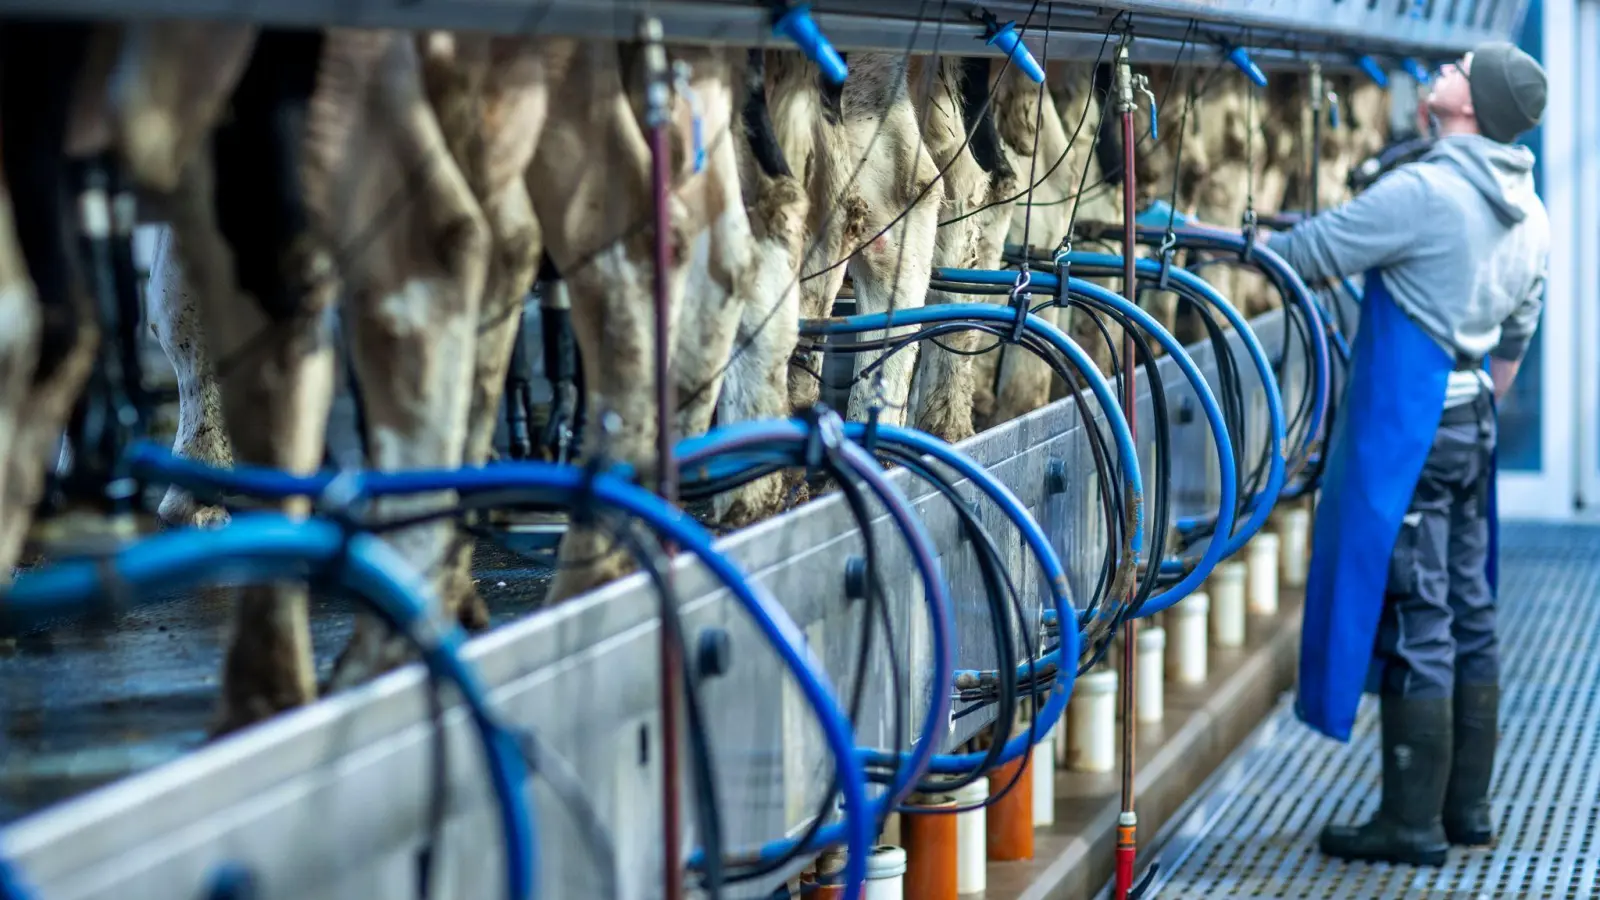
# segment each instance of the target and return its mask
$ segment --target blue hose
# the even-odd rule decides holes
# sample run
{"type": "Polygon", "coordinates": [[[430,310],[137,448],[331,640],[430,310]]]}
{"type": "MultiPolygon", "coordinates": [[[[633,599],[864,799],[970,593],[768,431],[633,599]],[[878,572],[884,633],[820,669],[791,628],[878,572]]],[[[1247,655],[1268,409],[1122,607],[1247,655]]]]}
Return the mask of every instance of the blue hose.
{"type": "MultiPolygon", "coordinates": [[[[578,467],[538,463],[505,463],[481,468],[356,473],[357,487],[364,496],[455,490],[462,492],[523,490],[547,492],[553,500],[569,502],[584,498],[626,512],[671,539],[707,567],[745,608],[794,675],[814,711],[835,759],[846,808],[866,808],[865,776],[855,753],[854,738],[846,718],[837,705],[825,672],[805,647],[804,636],[782,608],[748,582],[739,570],[712,546],[712,537],[688,515],[647,491],[610,474],[591,475],[578,467]]],[[[299,476],[260,467],[217,469],[175,457],[152,444],[135,447],[132,457],[137,472],[157,475],[183,488],[248,494],[268,500],[321,494],[337,476],[336,472],[299,476]]],[[[865,878],[865,864],[874,836],[865,825],[847,834],[851,858],[861,861],[858,882],[865,878]]],[[[182,532],[150,540],[196,539],[197,535],[228,535],[235,532],[236,524],[211,533],[182,532]]],[[[186,558],[188,566],[213,566],[221,556],[211,551],[186,558]]],[[[21,579],[6,600],[14,603],[26,581],[21,579]]],[[[91,564],[79,563],[73,571],[95,575],[91,564]]],[[[26,578],[54,577],[55,569],[26,578]]],[[[151,542],[141,542],[123,555],[145,548],[151,542]]],[[[357,537],[386,548],[377,538],[357,537]]],[[[58,597],[56,605],[76,597],[58,597]]],[[[20,595],[25,605],[30,601],[25,591],[20,595]]]]}
{"type": "MultiPolygon", "coordinates": [[[[1208,303],[1225,317],[1244,343],[1258,374],[1267,401],[1270,425],[1270,455],[1267,484],[1249,502],[1250,518],[1232,534],[1224,534],[1224,556],[1232,555],[1245,545],[1265,523],[1283,488],[1285,475],[1286,453],[1284,445],[1287,427],[1279,388],[1264,350],[1249,325],[1232,305],[1206,281],[1180,267],[1168,265],[1165,269],[1170,282],[1188,296],[1208,303]]],[[[1080,253],[1075,251],[1067,257],[1067,264],[1074,269],[1086,268],[1109,275],[1122,275],[1123,257],[1099,253],[1080,253]]],[[[1139,259],[1136,265],[1138,274],[1156,278],[1162,274],[1163,266],[1158,259],[1139,259]]]]}
{"type": "MultiPolygon", "coordinates": [[[[1233,450],[1221,412],[1206,380],[1179,343],[1147,313],[1115,292],[1076,278],[1068,278],[1068,292],[1109,305],[1155,339],[1167,351],[1193,387],[1212,431],[1221,469],[1226,472],[1235,470],[1233,450]]],[[[977,319],[1015,322],[1016,311],[1011,307],[994,304],[942,304],[915,310],[895,311],[896,324],[920,324],[924,322],[977,319]]],[[[1137,618],[1165,610],[1198,587],[1224,557],[1222,542],[1213,541],[1208,544],[1199,562],[1175,585],[1147,600],[1137,612],[1137,618]]],[[[998,270],[938,269],[933,276],[943,281],[979,285],[1014,284],[1014,273],[998,270]]],[[[1220,479],[1221,498],[1217,520],[1219,533],[1229,533],[1233,527],[1237,488],[1233,479],[1220,479]]],[[[1057,328],[1029,315],[1028,329],[1042,335],[1060,350],[1067,346],[1077,349],[1057,328]]],[[[1127,424],[1125,419],[1108,415],[1116,429],[1126,469],[1137,470],[1137,455],[1131,451],[1131,435],[1123,445],[1127,424]]],[[[1042,293],[1056,293],[1057,277],[1049,273],[1032,273],[1032,288],[1042,293]]],[[[1102,402],[1108,410],[1117,409],[1107,387],[1102,402]]],[[[1142,535],[1135,540],[1135,556],[1143,548],[1142,535]]],[[[1142,507],[1138,513],[1139,528],[1143,527],[1142,507]]],[[[851,317],[837,321],[852,322],[865,317],[851,317]]],[[[1105,387],[1104,378],[1097,378],[1098,387],[1105,387]]],[[[1084,365],[1085,369],[1098,373],[1092,366],[1084,365]]],[[[1138,503],[1142,506],[1142,487],[1138,503]]]]}
{"type": "MultiPolygon", "coordinates": [[[[1275,282],[1288,288],[1284,293],[1285,304],[1295,301],[1305,315],[1312,345],[1313,389],[1312,428],[1308,430],[1305,446],[1298,453],[1309,453],[1310,447],[1322,433],[1329,401],[1330,365],[1325,321],[1320,306],[1303,280],[1282,258],[1265,245],[1251,242],[1241,232],[1200,225],[1189,225],[1177,234],[1180,246],[1238,253],[1242,259],[1249,250],[1251,263],[1275,282]]],[[[1165,231],[1140,227],[1138,240],[1147,244],[1158,242],[1165,238],[1165,231]]]]}
{"type": "MultiPolygon", "coordinates": [[[[1137,453],[1128,422],[1121,416],[1109,385],[1081,347],[1057,327],[1035,316],[1026,315],[1026,329],[1043,339],[1064,356],[1082,373],[1096,399],[1104,409],[1116,443],[1130,494],[1130,507],[1134,518],[1129,547],[1134,557],[1143,549],[1144,491],[1137,453]]],[[[894,326],[918,325],[977,320],[1014,324],[1017,316],[1013,308],[994,304],[939,304],[912,309],[896,310],[892,316],[894,326]]],[[[802,334],[823,335],[884,329],[890,326],[890,314],[878,313],[816,320],[802,321],[802,334]]],[[[936,269],[934,277],[952,281],[973,280],[951,276],[974,272],[983,275],[990,274],[982,270],[936,269]]],[[[1000,281],[978,283],[1013,284],[1014,277],[1000,281]]]]}
{"type": "MultiPolygon", "coordinates": [[[[885,792],[870,802],[855,802],[845,797],[845,822],[827,824],[818,829],[805,849],[817,849],[838,844],[846,831],[862,831],[864,840],[872,841],[873,824],[906,795],[928,767],[950,713],[951,700],[946,686],[953,682],[954,664],[952,606],[933,542],[901,492],[886,478],[874,459],[855,443],[845,440],[836,446],[842,461],[871,488],[907,540],[927,594],[934,665],[930,709],[913,750],[885,792]]],[[[693,468],[717,456],[767,451],[787,446],[801,465],[811,437],[811,427],[799,421],[771,420],[730,424],[705,435],[681,442],[676,453],[680,467],[693,468]]],[[[847,896],[865,875],[865,853],[859,856],[852,842],[846,861],[847,896]]],[[[779,840],[762,845],[753,856],[762,862],[777,859],[795,850],[794,840],[779,840]]]]}
{"type": "MultiPolygon", "coordinates": [[[[230,526],[214,531],[186,530],[153,536],[116,553],[110,561],[118,579],[135,590],[192,588],[235,579],[278,580],[288,567],[335,569],[343,586],[370,600],[382,616],[418,641],[424,663],[434,676],[457,685],[481,737],[496,797],[506,847],[508,895],[517,900],[534,896],[538,846],[533,821],[521,790],[529,774],[515,738],[494,722],[482,687],[461,655],[462,636],[459,628],[441,631],[429,620],[425,587],[399,554],[376,536],[348,532],[336,524],[321,520],[295,521],[279,514],[259,513],[236,518],[230,526]]],[[[57,609],[100,594],[107,587],[103,561],[64,562],[20,577],[4,597],[5,604],[25,612],[38,608],[57,609]]]]}
{"type": "Polygon", "coordinates": [[[30,900],[34,894],[26,886],[24,881],[20,874],[4,857],[0,857],[0,900],[30,900]]]}
{"type": "MultiPolygon", "coordinates": [[[[1003,484],[964,453],[924,432],[880,423],[876,439],[881,443],[902,445],[948,465],[986,494],[1017,526],[1050,583],[1056,621],[1072,621],[1073,607],[1070,600],[1065,569],[1046,537],[1020,500],[1003,484]]],[[[1015,676],[1019,681],[1032,681],[1040,669],[1055,663],[1057,671],[1048,700],[1035,719],[1050,726],[1063,714],[1076,676],[1076,663],[1080,649],[1080,634],[1068,628],[1061,645],[1039,659],[1018,664],[1015,676]]],[[[977,760],[959,771],[968,772],[987,761],[986,752],[961,756],[934,756],[931,761],[932,772],[947,771],[951,760],[977,760]]],[[[896,755],[877,750],[863,750],[863,757],[869,764],[900,765],[910,760],[909,754],[896,755]]],[[[1027,736],[1020,736],[1007,743],[998,760],[999,764],[1009,763],[1027,751],[1027,736]]],[[[693,454],[698,462],[710,456],[700,448],[706,438],[695,438],[679,443],[679,457],[693,454]]],[[[846,436],[859,442],[866,431],[865,423],[845,423],[846,436]]]]}

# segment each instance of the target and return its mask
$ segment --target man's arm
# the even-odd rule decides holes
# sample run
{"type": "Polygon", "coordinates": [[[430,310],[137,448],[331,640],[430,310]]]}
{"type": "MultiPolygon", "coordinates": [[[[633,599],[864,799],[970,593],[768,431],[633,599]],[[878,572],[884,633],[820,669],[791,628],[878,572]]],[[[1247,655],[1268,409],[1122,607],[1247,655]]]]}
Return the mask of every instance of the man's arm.
{"type": "Polygon", "coordinates": [[[1424,220],[1430,195],[1418,174],[1403,168],[1387,174],[1349,202],[1304,221],[1290,231],[1272,235],[1266,243],[1308,282],[1316,283],[1354,275],[1397,262],[1411,252],[1415,244],[1420,221],[1424,220]]]}
{"type": "Polygon", "coordinates": [[[1502,325],[1501,339],[1495,349],[1491,351],[1490,370],[1496,401],[1501,401],[1514,381],[1522,360],[1528,349],[1537,327],[1543,304],[1547,274],[1547,268],[1542,268],[1512,314],[1502,325]]]}

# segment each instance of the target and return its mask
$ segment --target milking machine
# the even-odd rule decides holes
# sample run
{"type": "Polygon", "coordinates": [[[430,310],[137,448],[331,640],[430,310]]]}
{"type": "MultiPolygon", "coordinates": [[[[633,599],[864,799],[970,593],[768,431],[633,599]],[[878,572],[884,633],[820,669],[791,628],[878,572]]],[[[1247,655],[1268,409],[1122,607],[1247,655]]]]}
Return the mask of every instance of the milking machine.
{"type": "MultiPolygon", "coordinates": [[[[1253,209],[1241,235],[1135,213],[1134,157],[1137,97],[1148,97],[1154,136],[1157,100],[1130,67],[1131,32],[1119,43],[1113,68],[1123,139],[1124,222],[1097,235],[1122,241],[1123,256],[1071,250],[1069,235],[1055,255],[1011,254],[1020,271],[935,270],[932,285],[942,292],[1005,296],[1005,304],[950,304],[802,323],[802,350],[883,353],[862,375],[878,373],[888,355],[956,331],[976,331],[1035,354],[1070,387],[1093,459],[1107,538],[1105,561],[1091,596],[1072,597],[1066,565],[1017,496],[968,455],[920,432],[877,422],[845,423],[821,406],[795,419],[720,426],[704,436],[671,441],[664,278],[658,278],[659,498],[637,484],[636,472],[608,461],[602,447],[582,447],[589,463],[570,466],[583,425],[581,372],[549,271],[540,273],[544,374],[552,387],[548,416],[538,415],[529,349],[520,334],[505,399],[506,462],[455,471],[328,471],[305,477],[247,465],[218,471],[132,440],[142,433],[142,400],[124,384],[138,363],[117,352],[103,354],[75,434],[88,460],[78,471],[122,513],[144,485],[168,483],[239,512],[232,525],[212,532],[178,531],[24,574],[0,601],[0,634],[85,611],[105,613],[149,598],[150,588],[284,577],[330,580],[356,593],[416,648],[431,678],[456,684],[485,751],[506,846],[507,888],[512,897],[531,896],[539,875],[535,823],[520,786],[543,769],[525,734],[499,720],[461,651],[462,633],[435,621],[415,577],[379,537],[385,531],[479,510],[563,511],[584,528],[633,521],[702,563],[746,612],[789,671],[822,732],[834,768],[820,806],[800,834],[759,844],[732,846],[721,829],[695,674],[686,660],[671,572],[630,528],[617,528],[616,539],[636,558],[660,598],[661,704],[666,771],[676,772],[678,700],[683,701],[700,833],[687,867],[710,897],[727,885],[771,876],[802,858],[844,845],[844,896],[861,890],[877,836],[890,814],[932,811],[907,802],[911,794],[963,787],[1027,756],[1061,717],[1076,677],[1098,665],[1118,631],[1124,635],[1123,689],[1132,696],[1135,621],[1173,606],[1259,531],[1278,500],[1314,487],[1318,444],[1331,412],[1329,341],[1337,347],[1343,332],[1283,261],[1255,244],[1253,209]],[[849,699],[843,701],[790,616],[711,545],[713,537],[671,502],[700,500],[792,467],[829,476],[857,521],[865,551],[847,567],[852,599],[862,600],[860,649],[849,699]],[[899,467],[949,501],[981,571],[995,657],[994,667],[961,669],[954,603],[928,530],[881,464],[899,467]],[[924,715],[910,728],[902,702],[911,664],[899,662],[869,499],[882,506],[909,551],[928,613],[932,692],[924,715]],[[1200,519],[1171,516],[1172,409],[1157,364],[1158,347],[1190,384],[1219,463],[1217,514],[1200,519]],[[1288,416],[1280,392],[1289,345],[1272,361],[1245,320],[1197,273],[1221,263],[1251,265],[1265,274],[1285,299],[1285,324],[1307,349],[1306,389],[1288,416]],[[1030,612],[992,534],[962,494],[962,479],[1014,524],[1047,585],[1048,598],[1030,612]],[[1136,303],[1141,289],[1175,292],[1199,314],[1215,352],[1216,392],[1187,350],[1136,303]],[[1115,388],[1063,331],[1032,314],[1050,307],[1070,308],[1124,327],[1115,388]],[[856,746],[871,650],[887,646],[894,707],[892,747],[856,746]],[[404,519],[377,519],[367,508],[376,497],[455,491],[457,506],[404,519]],[[1236,331],[1265,397],[1268,434],[1255,455],[1246,424],[1244,365],[1223,335],[1236,331]],[[957,718],[993,710],[995,738],[984,751],[939,752],[957,718]],[[1142,472],[1137,431],[1138,365],[1143,365],[1153,413],[1153,471],[1142,472]],[[315,514],[305,522],[247,510],[256,502],[311,498],[315,514]],[[1160,247],[1160,259],[1135,260],[1131,250],[1138,244],[1160,247]],[[1082,279],[1123,277],[1120,295],[1082,279]],[[1209,257],[1186,269],[1173,263],[1174,252],[1209,257]],[[1023,732],[1005,737],[1019,713],[1029,716],[1023,732]],[[841,340],[875,330],[882,338],[841,340]]],[[[665,98],[670,90],[659,30],[646,22],[647,122],[654,152],[657,214],[665,212],[665,98]]],[[[795,41],[836,85],[847,69],[801,6],[770,6],[770,30],[795,41]]],[[[101,279],[102,321],[126,331],[129,299],[117,242],[89,247],[101,279]]],[[[1127,715],[1116,896],[1138,896],[1133,880],[1132,715],[1127,715]]],[[[1038,83],[1045,78],[1012,23],[975,8],[983,39],[1038,83]]],[[[676,779],[666,778],[667,896],[681,896],[676,779]]],[[[1225,44],[1224,56],[1259,85],[1266,81],[1242,44],[1225,44]]],[[[666,271],[666,220],[656,220],[657,276],[666,271]]],[[[988,798],[960,811],[996,803],[1011,789],[998,782],[988,798]]],[[[0,860],[0,896],[16,880],[0,860]]]]}

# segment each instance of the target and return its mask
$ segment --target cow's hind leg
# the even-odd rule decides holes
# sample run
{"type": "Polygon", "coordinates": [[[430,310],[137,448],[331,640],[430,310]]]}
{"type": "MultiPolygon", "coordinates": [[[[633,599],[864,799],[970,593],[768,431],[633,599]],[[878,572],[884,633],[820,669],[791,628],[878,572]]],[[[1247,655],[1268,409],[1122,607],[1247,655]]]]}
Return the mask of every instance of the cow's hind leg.
{"type": "Polygon", "coordinates": [[[3,169],[16,229],[0,239],[20,252],[21,260],[8,253],[0,326],[6,333],[0,362],[0,390],[14,423],[0,437],[5,446],[0,534],[0,578],[8,578],[32,522],[33,511],[43,492],[47,462],[92,366],[98,333],[81,280],[77,279],[73,241],[78,230],[69,206],[73,182],[72,163],[64,153],[72,91],[88,50],[89,26],[52,22],[7,22],[0,29],[0,137],[4,140],[3,169]]]}
{"type": "MultiPolygon", "coordinates": [[[[169,212],[186,272],[200,302],[236,459],[304,474],[317,470],[323,458],[325,426],[332,397],[333,355],[324,316],[335,289],[326,257],[312,241],[301,174],[306,120],[324,39],[315,32],[280,31],[263,33],[233,95],[231,112],[213,136],[212,154],[193,161],[169,212]]],[[[300,583],[245,588],[239,599],[224,668],[221,732],[240,728],[315,698],[306,588],[300,583]]],[[[290,514],[305,514],[302,500],[285,505],[290,514]]]]}
{"type": "MultiPolygon", "coordinates": [[[[465,59],[445,60],[440,53],[430,54],[427,83],[447,139],[475,195],[480,198],[489,231],[490,251],[476,335],[464,461],[469,466],[486,463],[492,453],[496,420],[521,319],[522,304],[534,278],[543,242],[523,178],[545,121],[548,97],[540,42],[506,38],[478,39],[470,44],[458,34],[454,43],[465,59]],[[457,89],[462,79],[438,77],[472,64],[483,69],[482,93],[475,98],[457,89]]],[[[456,529],[444,601],[467,629],[478,630],[489,625],[489,611],[472,578],[474,539],[467,529],[456,529]]]]}
{"type": "MultiPolygon", "coordinates": [[[[344,258],[351,357],[361,390],[369,459],[380,471],[459,467],[464,459],[479,313],[489,250],[488,226],[452,154],[423,88],[420,57],[411,36],[380,33],[330,33],[308,141],[309,191],[337,246],[351,246],[368,234],[370,242],[344,258]],[[388,206],[396,195],[410,200],[398,209],[388,206]]],[[[363,616],[335,668],[330,686],[335,689],[359,683],[405,661],[409,650],[375,618],[363,616]]],[[[445,518],[392,531],[385,538],[424,576],[442,607],[456,526],[445,518]]],[[[426,515],[456,502],[453,491],[384,498],[375,506],[383,518],[426,515]]]]}
{"type": "MultiPolygon", "coordinates": [[[[223,419],[222,402],[196,296],[187,286],[170,229],[162,229],[157,240],[147,291],[147,311],[151,328],[175,372],[179,394],[178,423],[173,450],[175,455],[213,466],[230,467],[233,461],[232,447],[223,419]]],[[[212,526],[226,524],[230,517],[224,508],[197,504],[189,493],[173,485],[164,495],[157,513],[166,524],[212,526]]]]}

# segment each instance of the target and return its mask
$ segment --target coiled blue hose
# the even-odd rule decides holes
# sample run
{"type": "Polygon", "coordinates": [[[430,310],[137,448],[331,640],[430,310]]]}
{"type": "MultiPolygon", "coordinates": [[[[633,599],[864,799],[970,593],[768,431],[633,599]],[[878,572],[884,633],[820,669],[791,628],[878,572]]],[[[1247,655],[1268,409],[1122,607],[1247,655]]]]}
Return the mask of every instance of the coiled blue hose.
{"type": "MultiPolygon", "coordinates": [[[[951,704],[948,687],[953,682],[955,646],[951,603],[934,544],[903,494],[890,482],[869,454],[842,436],[836,447],[840,460],[865,481],[889,513],[907,541],[927,595],[934,666],[930,710],[923,723],[916,744],[884,794],[863,805],[845,804],[850,813],[843,824],[824,825],[812,838],[812,846],[819,848],[838,843],[840,830],[853,822],[862,827],[876,821],[888,808],[899,803],[925,771],[939,741],[939,732],[948,720],[951,704]]],[[[785,447],[793,451],[796,464],[805,464],[804,455],[811,437],[811,426],[791,419],[727,424],[705,435],[682,442],[676,454],[681,468],[694,468],[718,456],[774,450],[785,447]]],[[[767,861],[789,852],[794,842],[781,840],[764,845],[755,856],[767,861]]],[[[847,884],[855,883],[849,875],[857,860],[847,860],[847,884]]],[[[865,872],[865,857],[860,860],[862,877],[865,872]]]]}
{"type": "MultiPolygon", "coordinates": [[[[1130,507],[1134,517],[1129,549],[1135,559],[1143,549],[1143,516],[1144,490],[1137,452],[1128,423],[1117,411],[1116,401],[1107,382],[1080,346],[1057,327],[1037,317],[1028,315],[1023,326],[1049,343],[1079,370],[1106,414],[1117,446],[1130,496],[1130,507]]],[[[867,314],[802,322],[802,334],[821,335],[859,332],[902,326],[978,320],[1015,324],[1016,314],[1012,308],[993,304],[939,304],[914,309],[896,310],[891,316],[885,313],[867,314]]],[[[941,273],[985,272],[981,270],[935,270],[935,277],[946,278],[941,273]]],[[[1011,284],[1012,278],[1001,282],[977,282],[1011,284]]]]}
{"type": "MultiPolygon", "coordinates": [[[[1262,490],[1247,502],[1251,517],[1232,534],[1221,532],[1225,556],[1232,555],[1245,545],[1264,525],[1284,486],[1287,451],[1284,446],[1287,426],[1279,387],[1269,361],[1254,332],[1232,304],[1203,279],[1178,266],[1169,265],[1164,268],[1170,284],[1181,293],[1210,305],[1224,316],[1242,340],[1258,374],[1267,403],[1270,427],[1269,468],[1267,481],[1262,490]]],[[[1079,272],[1087,268],[1091,274],[1121,276],[1124,257],[1100,253],[1082,253],[1075,251],[1067,256],[1068,265],[1079,272]]],[[[1160,260],[1141,259],[1136,262],[1136,274],[1159,278],[1164,270],[1160,260]]],[[[1180,519],[1179,529],[1185,528],[1180,519]]]]}
{"type": "MultiPolygon", "coordinates": [[[[931,457],[956,470],[995,503],[1018,528],[1049,582],[1056,621],[1072,621],[1073,610],[1064,566],[1036,522],[1019,499],[1006,486],[969,457],[948,444],[922,431],[879,423],[875,440],[884,444],[897,444],[931,457]]],[[[1035,720],[1046,723],[1039,737],[1063,714],[1076,676],[1076,663],[1080,650],[1080,635],[1073,628],[1063,629],[1061,646],[1037,659],[1020,664],[1014,676],[1020,681],[1032,681],[1039,669],[1055,664],[1057,671],[1048,698],[1035,720]]],[[[965,774],[987,761],[987,754],[979,753],[962,756],[934,755],[930,762],[931,772],[965,774]],[[951,766],[967,765],[952,772],[951,766]]],[[[712,435],[680,441],[677,452],[682,465],[687,467],[691,456],[700,466],[711,456],[702,449],[712,435]]],[[[909,754],[892,754],[876,750],[861,751],[868,765],[901,766],[914,762],[909,754]]],[[[1003,765],[1020,757],[1027,749],[1027,736],[1014,737],[1003,749],[996,763],[1003,765]]],[[[845,422],[845,433],[851,440],[861,441],[868,427],[863,423],[845,422]]]]}
{"type": "MultiPolygon", "coordinates": [[[[543,493],[552,503],[570,503],[580,499],[618,509],[640,520],[693,555],[713,573],[749,613],[796,678],[808,703],[812,706],[836,762],[844,804],[853,810],[867,807],[864,771],[856,756],[853,734],[821,664],[811,656],[800,631],[782,608],[748,582],[731,562],[712,546],[712,537],[691,517],[654,495],[609,473],[591,474],[577,467],[538,463],[503,463],[481,468],[350,473],[359,496],[374,496],[454,490],[464,493],[515,490],[543,493]]],[[[340,475],[328,472],[300,476],[262,467],[242,466],[229,470],[217,469],[173,456],[163,448],[147,443],[135,446],[130,459],[139,476],[164,480],[195,492],[245,494],[268,500],[319,495],[340,475]]],[[[93,590],[99,585],[92,562],[57,567],[22,578],[6,599],[25,613],[30,608],[52,612],[84,595],[43,591],[55,582],[35,582],[31,579],[61,578],[57,571],[75,573],[77,587],[93,590]]],[[[239,537],[238,524],[256,517],[239,517],[234,524],[214,532],[180,532],[144,541],[120,554],[137,563],[155,541],[183,541],[186,548],[213,547],[219,536],[229,536],[246,560],[255,536],[239,537]]],[[[865,863],[874,836],[866,823],[845,832],[851,858],[861,860],[856,884],[865,878],[865,863]]],[[[211,549],[188,551],[179,572],[228,564],[227,557],[211,549]]],[[[356,534],[351,541],[381,548],[391,561],[399,560],[378,538],[356,534]]],[[[267,572],[280,578],[284,560],[297,558],[286,552],[267,572]]],[[[322,521],[318,527],[337,528],[322,521]]]]}
{"type": "MultiPolygon", "coordinates": [[[[1117,293],[1078,278],[1068,278],[1068,292],[1111,306],[1156,340],[1173,359],[1193,387],[1210,427],[1223,472],[1235,471],[1234,453],[1222,414],[1208,383],[1180,344],[1146,312],[1117,293]]],[[[1117,407],[1104,380],[1083,355],[1082,350],[1054,326],[1030,315],[1026,327],[1065,353],[1069,347],[1084,361],[1079,369],[1094,373],[1089,383],[1108,412],[1127,470],[1137,470],[1137,456],[1124,417],[1110,415],[1117,407]]],[[[1016,309],[996,304],[941,304],[914,310],[895,311],[895,325],[970,319],[1015,323],[1016,309]]],[[[1222,542],[1211,541],[1197,564],[1174,585],[1148,599],[1134,615],[1141,618],[1167,609],[1197,588],[1224,557],[1222,542]]],[[[1016,274],[1000,270],[938,269],[934,276],[942,281],[980,285],[1006,285],[1014,283],[1016,274]]],[[[1233,528],[1237,489],[1233,479],[1222,478],[1217,529],[1226,534],[1233,528]]],[[[1057,282],[1055,274],[1033,273],[1031,287],[1037,291],[1055,293],[1057,282]]],[[[1136,535],[1135,556],[1142,548],[1143,508],[1138,513],[1140,535],[1136,535]]],[[[874,317],[851,317],[837,321],[848,322],[874,317]]],[[[1142,487],[1137,503],[1142,507],[1142,487]]],[[[885,326],[867,324],[860,328],[885,326]]]]}

